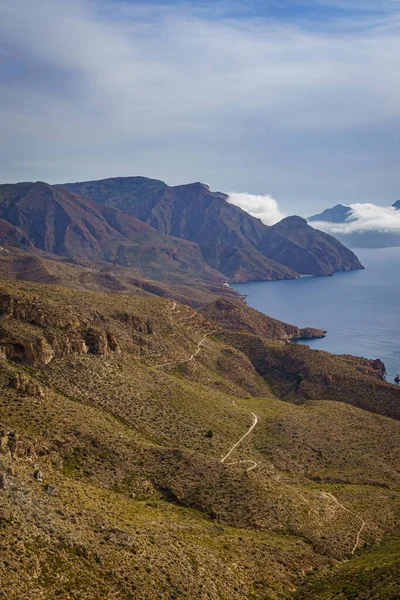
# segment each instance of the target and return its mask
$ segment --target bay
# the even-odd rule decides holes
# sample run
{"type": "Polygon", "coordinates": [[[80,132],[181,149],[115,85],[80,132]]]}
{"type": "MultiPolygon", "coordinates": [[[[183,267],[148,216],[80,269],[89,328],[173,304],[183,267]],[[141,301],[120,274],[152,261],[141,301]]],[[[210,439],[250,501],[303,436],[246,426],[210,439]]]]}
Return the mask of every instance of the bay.
{"type": "Polygon", "coordinates": [[[353,249],[366,269],[356,271],[337,273],[330,277],[302,277],[296,280],[290,280],[266,282],[252,282],[244,284],[231,284],[235,290],[245,295],[248,305],[272,317],[302,327],[315,327],[328,331],[326,338],[305,341],[310,347],[324,350],[338,354],[350,354],[373,359],[380,358],[386,364],[388,381],[393,381],[394,376],[400,371],[399,303],[400,299],[400,247],[379,249],[353,249]]]}

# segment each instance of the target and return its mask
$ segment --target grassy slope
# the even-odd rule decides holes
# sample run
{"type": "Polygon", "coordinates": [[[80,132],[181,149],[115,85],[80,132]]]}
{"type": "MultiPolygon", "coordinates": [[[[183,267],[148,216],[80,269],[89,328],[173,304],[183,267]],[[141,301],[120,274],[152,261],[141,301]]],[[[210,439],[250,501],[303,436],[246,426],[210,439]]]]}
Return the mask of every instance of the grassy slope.
{"type": "MultiPolygon", "coordinates": [[[[379,540],[394,528],[400,515],[398,456],[399,422],[337,402],[312,401],[298,406],[278,399],[245,355],[210,334],[194,361],[185,362],[206,332],[212,332],[214,325],[188,307],[157,298],[137,298],[87,293],[36,284],[10,283],[2,284],[0,330],[2,343],[25,345],[37,353],[34,363],[1,359],[0,378],[1,466],[0,527],[6,569],[0,569],[0,582],[10,598],[197,598],[289,598],[308,572],[350,556],[360,522],[324,494],[329,493],[367,522],[359,546],[379,540]],[[221,464],[220,460],[252,423],[251,410],[260,418],[255,430],[231,456],[232,461],[254,460],[258,468],[246,473],[247,464],[221,464]],[[78,343],[86,339],[88,329],[98,332],[100,341],[108,338],[113,348],[84,353],[78,343]],[[46,339],[56,354],[48,364],[41,363],[39,339],[46,339]],[[35,467],[45,473],[43,483],[33,479],[35,467]],[[53,496],[45,485],[55,485],[59,495],[53,496]],[[176,364],[157,369],[164,362],[176,364]]],[[[374,378],[361,372],[357,375],[374,387],[374,378]]]]}
{"type": "Polygon", "coordinates": [[[400,596],[400,532],[397,530],[380,544],[369,549],[362,555],[351,561],[326,572],[321,576],[311,578],[295,597],[299,600],[370,600],[374,599],[397,600],[400,596]]]}
{"type": "Polygon", "coordinates": [[[193,278],[192,284],[187,284],[188,276],[172,283],[167,283],[146,278],[139,272],[133,269],[107,263],[96,264],[75,258],[72,260],[45,253],[34,255],[10,246],[6,249],[0,249],[0,277],[4,279],[12,279],[63,286],[78,290],[140,296],[154,295],[174,299],[186,304],[194,306],[199,306],[215,299],[215,294],[231,297],[238,297],[231,288],[204,280],[193,278]]]}

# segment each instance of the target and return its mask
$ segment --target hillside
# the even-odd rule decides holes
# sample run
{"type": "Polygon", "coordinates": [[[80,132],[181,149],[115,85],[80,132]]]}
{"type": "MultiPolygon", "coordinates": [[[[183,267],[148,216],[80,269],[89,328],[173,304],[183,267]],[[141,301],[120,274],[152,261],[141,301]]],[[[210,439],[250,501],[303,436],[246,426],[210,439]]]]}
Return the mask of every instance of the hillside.
{"type": "Polygon", "coordinates": [[[322,576],[313,577],[295,597],[298,600],[347,600],[351,598],[362,600],[382,599],[389,600],[397,600],[400,596],[400,580],[398,576],[400,569],[400,531],[396,531],[380,544],[370,549],[362,556],[356,558],[348,564],[340,565],[322,576]]]}
{"type": "Polygon", "coordinates": [[[0,185],[0,238],[3,244],[18,247],[30,252],[36,249],[41,256],[54,255],[80,261],[88,268],[103,262],[132,269],[134,274],[157,280],[187,284],[190,279],[195,283],[220,284],[225,278],[213,270],[205,263],[197,245],[183,240],[164,235],[133,216],[107,206],[97,204],[88,199],[44,183],[39,182],[7,185],[0,185]]]}
{"type": "Polygon", "coordinates": [[[351,406],[357,385],[376,413],[399,400],[399,388],[380,381],[379,364],[352,357],[336,357],[279,341],[282,332],[293,333],[292,326],[261,318],[234,303],[232,309],[211,304],[201,312],[168,299],[82,292],[60,287],[2,280],[0,287],[0,411],[1,433],[0,470],[0,533],[5,569],[0,569],[0,587],[12,598],[130,598],[137,600],[165,598],[290,599],[309,573],[363,555],[363,546],[381,540],[396,527],[400,514],[398,451],[399,421],[351,406]],[[237,340],[242,336],[269,350],[258,363],[244,343],[242,351],[237,340]],[[386,387],[386,405],[373,405],[380,385],[386,387]],[[324,393],[337,388],[337,398],[327,399],[324,393]],[[332,373],[332,380],[321,384],[321,376],[332,373]],[[289,373],[295,384],[287,395],[289,373]],[[307,394],[311,391],[322,395],[309,401],[307,394]],[[272,352],[274,365],[263,363],[272,352]],[[298,379],[299,359],[304,379],[298,379]]]}
{"type": "Polygon", "coordinates": [[[227,276],[232,281],[283,279],[296,277],[300,274],[331,275],[336,271],[362,268],[356,256],[335,239],[310,227],[299,217],[284,221],[272,227],[267,226],[241,209],[227,202],[227,194],[211,192],[207,185],[199,183],[171,187],[162,182],[141,177],[130,177],[78,183],[62,184],[62,188],[88,197],[97,202],[122,209],[166,234],[196,242],[200,247],[205,261],[213,268],[227,276]]]}
{"type": "Polygon", "coordinates": [[[97,292],[116,293],[133,296],[160,296],[166,298],[172,298],[190,306],[197,307],[209,302],[220,295],[237,298],[237,294],[229,287],[206,279],[202,279],[201,275],[179,279],[175,281],[158,281],[149,279],[135,269],[103,262],[99,263],[93,263],[83,259],[61,257],[44,253],[38,253],[33,248],[29,253],[21,248],[9,246],[0,248],[0,278],[11,279],[64,286],[72,289],[97,292]]]}
{"type": "Polygon", "coordinates": [[[209,320],[225,330],[232,330],[238,332],[247,332],[255,335],[270,341],[275,340],[304,339],[325,337],[326,332],[322,330],[310,328],[300,329],[293,325],[288,324],[272,318],[248,306],[241,301],[229,298],[220,298],[200,308],[199,313],[209,320]]]}

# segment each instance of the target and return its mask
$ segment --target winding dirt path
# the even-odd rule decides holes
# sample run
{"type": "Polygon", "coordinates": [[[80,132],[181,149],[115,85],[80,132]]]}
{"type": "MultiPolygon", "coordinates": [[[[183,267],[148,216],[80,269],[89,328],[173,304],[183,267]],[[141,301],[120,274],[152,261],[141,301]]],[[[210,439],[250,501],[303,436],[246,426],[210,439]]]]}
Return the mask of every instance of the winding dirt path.
{"type": "Polygon", "coordinates": [[[173,361],[161,364],[162,365],[156,365],[153,367],[158,369],[168,366],[170,366],[180,364],[188,363],[192,361],[199,353],[201,350],[201,348],[207,338],[208,337],[217,330],[213,330],[207,333],[206,333],[197,345],[196,351],[188,358],[186,359],[173,361]]]}
{"type": "MultiPolygon", "coordinates": [[[[186,359],[168,362],[160,365],[155,365],[154,368],[159,369],[165,367],[192,362],[199,353],[205,341],[211,334],[215,333],[215,329],[207,333],[206,333],[197,345],[195,352],[186,359]]],[[[253,423],[243,436],[235,443],[226,455],[220,461],[223,465],[225,462],[236,448],[248,437],[258,423],[258,418],[256,414],[250,411],[250,413],[253,417],[253,423]]],[[[232,466],[238,464],[244,464],[249,463],[252,465],[245,471],[248,472],[254,469],[258,466],[258,462],[248,459],[233,461],[225,464],[228,466],[232,466]]],[[[168,307],[166,312],[170,311],[170,313],[175,312],[177,304],[174,300],[172,306],[168,307]]],[[[189,320],[197,314],[195,310],[190,316],[185,318],[183,321],[189,320]]],[[[238,406],[235,401],[231,400],[233,405],[238,406]]]]}
{"type": "Polygon", "coordinates": [[[168,305],[165,311],[164,312],[166,313],[171,312],[171,313],[175,311],[177,306],[177,302],[175,301],[173,301],[172,304],[168,305]]]}
{"type": "Polygon", "coordinates": [[[363,518],[346,507],[338,501],[336,497],[332,494],[328,492],[322,492],[323,495],[330,498],[331,499],[340,507],[355,517],[361,522],[361,526],[357,533],[355,544],[353,548],[351,553],[354,555],[359,545],[360,539],[361,534],[366,524],[363,518]]]}
{"type": "MultiPolygon", "coordinates": [[[[258,423],[258,417],[254,412],[250,412],[253,417],[253,423],[247,431],[232,447],[226,455],[222,458],[220,462],[224,464],[231,454],[244,440],[252,431],[258,423]]],[[[247,472],[254,469],[259,465],[255,461],[249,460],[244,460],[240,461],[234,461],[226,464],[229,465],[248,463],[252,463],[251,467],[247,469],[247,472]]],[[[235,402],[232,403],[237,406],[235,402]]]]}

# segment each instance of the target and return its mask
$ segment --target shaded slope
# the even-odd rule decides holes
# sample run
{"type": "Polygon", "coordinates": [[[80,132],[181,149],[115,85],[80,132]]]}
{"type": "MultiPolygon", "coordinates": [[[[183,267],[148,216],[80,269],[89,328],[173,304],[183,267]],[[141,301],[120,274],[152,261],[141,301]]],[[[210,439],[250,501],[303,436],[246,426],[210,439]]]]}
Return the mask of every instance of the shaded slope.
{"type": "Polygon", "coordinates": [[[85,195],[99,202],[120,207],[164,233],[197,242],[207,263],[234,281],[247,281],[253,279],[279,279],[296,277],[298,273],[318,275],[331,275],[334,271],[362,268],[357,257],[338,242],[334,243],[331,237],[310,228],[304,236],[304,220],[289,221],[280,227],[267,227],[259,220],[226,201],[228,196],[224,194],[211,192],[206,185],[199,183],[170,187],[162,182],[138,177],[131,177],[62,185],[62,187],[85,195]],[[297,226],[300,232],[295,232],[297,226]]]}
{"type": "Polygon", "coordinates": [[[400,532],[396,531],[380,544],[368,550],[361,556],[343,565],[338,566],[329,572],[322,575],[311,577],[307,583],[294,597],[299,600],[347,600],[351,599],[366,600],[397,600],[400,596],[400,579],[398,575],[400,571],[400,532]]]}
{"type": "Polygon", "coordinates": [[[285,219],[273,226],[266,237],[266,251],[271,258],[283,257],[283,263],[301,274],[330,275],[338,271],[346,271],[363,268],[361,264],[352,251],[345,247],[342,243],[332,236],[311,227],[304,218],[292,216],[285,219]]]}
{"type": "Polygon", "coordinates": [[[267,379],[276,395],[289,401],[301,403],[311,399],[321,398],[349,403],[363,409],[395,419],[400,420],[400,388],[383,380],[383,363],[378,359],[372,360],[345,355],[335,355],[324,351],[314,350],[303,344],[291,344],[287,342],[271,342],[251,333],[219,331],[217,336],[228,344],[233,346],[245,354],[259,373],[267,379]]]}
{"type": "Polygon", "coordinates": [[[8,243],[34,247],[40,250],[60,256],[79,258],[94,262],[104,261],[135,268],[138,272],[155,279],[177,279],[194,277],[208,281],[220,282],[223,278],[206,265],[197,246],[190,242],[165,236],[133,216],[123,213],[117,209],[97,204],[87,199],[41,182],[33,184],[31,183],[0,186],[0,217],[11,224],[6,232],[8,243]]]}

